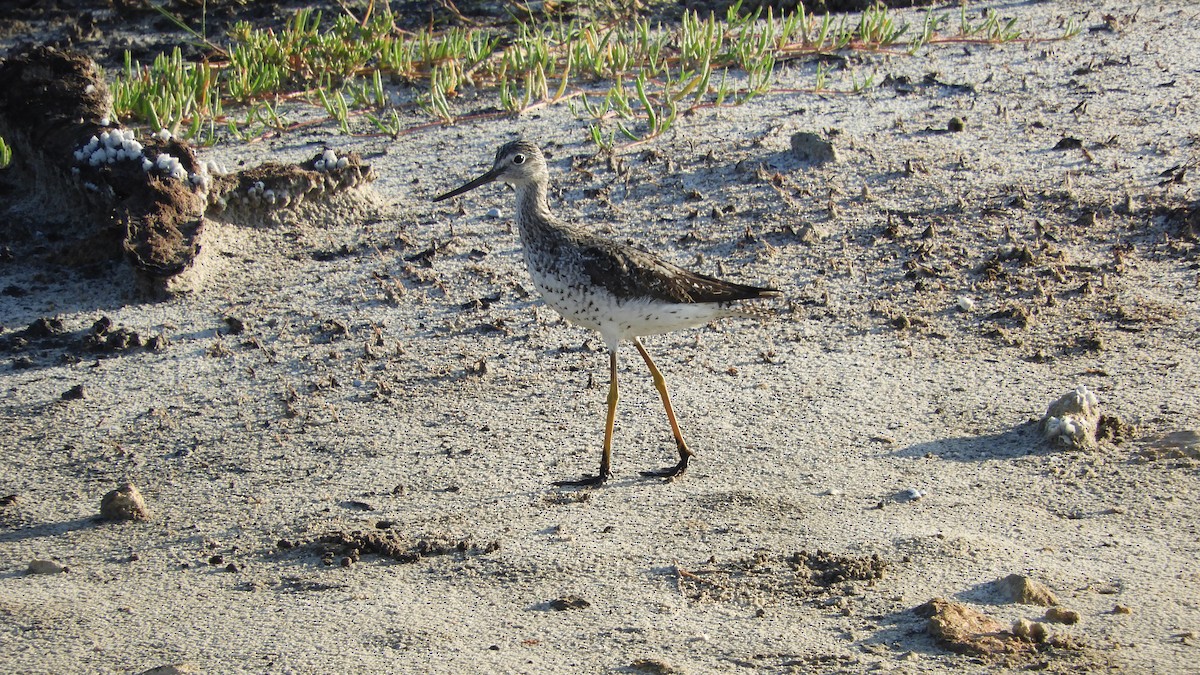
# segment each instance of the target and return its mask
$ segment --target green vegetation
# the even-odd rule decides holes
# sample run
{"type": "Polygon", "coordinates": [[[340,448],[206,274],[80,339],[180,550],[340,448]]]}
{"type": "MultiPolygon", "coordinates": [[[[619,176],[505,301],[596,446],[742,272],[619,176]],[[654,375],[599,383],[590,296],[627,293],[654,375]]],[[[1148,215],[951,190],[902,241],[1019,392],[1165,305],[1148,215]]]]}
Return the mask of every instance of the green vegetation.
{"type": "Polygon", "coordinates": [[[8,168],[12,161],[12,149],[7,144],[3,137],[0,137],[0,169],[8,168]]]}
{"type": "MultiPolygon", "coordinates": [[[[319,11],[299,10],[279,33],[237,23],[224,46],[208,41],[201,32],[185,28],[219,57],[208,63],[187,63],[177,50],[145,66],[127,59],[113,86],[117,114],[203,142],[213,142],[221,129],[244,139],[297,125],[280,114],[280,103],[298,100],[322,107],[343,133],[352,133],[352,118],[363,117],[377,133],[395,136],[454,121],[518,113],[564,101],[589,122],[590,137],[601,147],[644,142],[668,131],[681,113],[693,108],[740,104],[771,91],[777,62],[850,51],[908,54],[942,43],[997,43],[1069,38],[1079,31],[1073,23],[1055,38],[1031,38],[991,10],[974,22],[962,8],[955,23],[948,12],[928,11],[916,29],[880,4],[856,17],[810,14],[802,7],[780,18],[769,11],[742,15],[736,5],[721,16],[685,13],[678,25],[663,27],[612,1],[592,9],[595,16],[621,16],[619,20],[534,21],[531,16],[518,17],[511,32],[470,28],[400,32],[386,12],[360,22],[346,13],[326,22],[319,11]],[[495,94],[495,110],[464,116],[454,101],[467,87],[495,94]],[[399,100],[384,83],[404,85],[416,94],[409,100],[399,100]],[[407,122],[417,110],[426,119],[407,122]]],[[[812,92],[853,94],[873,88],[875,77],[850,75],[839,90],[830,82],[834,67],[818,62],[812,92]]]]}

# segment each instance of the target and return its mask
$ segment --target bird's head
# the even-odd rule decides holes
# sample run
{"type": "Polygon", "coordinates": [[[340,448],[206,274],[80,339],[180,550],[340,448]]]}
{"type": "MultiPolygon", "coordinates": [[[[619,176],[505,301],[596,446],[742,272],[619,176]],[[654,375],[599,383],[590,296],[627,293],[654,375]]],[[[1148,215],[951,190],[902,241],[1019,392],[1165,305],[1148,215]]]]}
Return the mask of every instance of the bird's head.
{"type": "Polygon", "coordinates": [[[491,169],[487,172],[460,187],[434,198],[434,201],[441,201],[459,195],[482,185],[495,181],[501,181],[517,186],[533,184],[548,179],[548,172],[544,156],[540,150],[534,143],[523,140],[517,140],[505,144],[498,149],[491,169]]]}

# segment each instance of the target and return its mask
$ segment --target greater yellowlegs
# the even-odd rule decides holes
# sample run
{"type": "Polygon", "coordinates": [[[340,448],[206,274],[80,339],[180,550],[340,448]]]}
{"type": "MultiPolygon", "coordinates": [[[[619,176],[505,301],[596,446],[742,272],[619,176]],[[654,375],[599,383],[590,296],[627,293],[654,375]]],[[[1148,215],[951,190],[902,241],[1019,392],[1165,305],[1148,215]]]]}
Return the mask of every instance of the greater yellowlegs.
{"type": "Polygon", "coordinates": [[[436,197],[434,201],[446,200],[497,179],[515,186],[516,195],[516,222],[530,276],[546,303],[573,324],[599,331],[609,350],[610,384],[607,399],[607,418],[599,473],[579,480],[556,482],[560,485],[596,486],[611,477],[612,438],[618,398],[618,351],[621,341],[630,339],[646,363],[662,400],[680,456],[675,466],[643,474],[671,479],[684,473],[693,454],[685,443],[673,410],[665,380],[638,337],[698,326],[722,317],[759,315],[735,304],[739,301],[778,295],[778,290],[733,283],[683,269],[644,251],[599,237],[553,216],[547,202],[549,175],[544,156],[535,144],[520,139],[499,147],[491,170],[456,189],[436,197]]]}

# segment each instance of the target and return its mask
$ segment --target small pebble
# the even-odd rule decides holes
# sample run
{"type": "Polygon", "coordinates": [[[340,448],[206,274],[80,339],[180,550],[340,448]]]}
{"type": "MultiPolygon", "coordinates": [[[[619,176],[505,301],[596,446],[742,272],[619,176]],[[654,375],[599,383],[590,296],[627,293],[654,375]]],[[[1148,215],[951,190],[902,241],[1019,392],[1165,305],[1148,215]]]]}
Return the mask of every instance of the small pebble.
{"type": "Polygon", "coordinates": [[[495,219],[499,218],[501,216],[501,212],[499,208],[491,208],[486,214],[487,217],[495,219]]]}

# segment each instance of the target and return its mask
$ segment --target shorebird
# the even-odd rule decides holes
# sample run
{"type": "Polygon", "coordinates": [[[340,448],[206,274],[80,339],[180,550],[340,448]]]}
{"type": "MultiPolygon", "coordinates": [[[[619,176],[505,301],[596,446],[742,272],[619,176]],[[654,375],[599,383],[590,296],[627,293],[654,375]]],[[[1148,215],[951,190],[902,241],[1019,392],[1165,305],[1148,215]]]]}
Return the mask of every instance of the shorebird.
{"type": "Polygon", "coordinates": [[[491,170],[459,187],[437,197],[433,201],[446,200],[493,181],[503,181],[516,188],[516,222],[529,274],[545,302],[571,323],[600,332],[608,349],[610,378],[604,441],[599,472],[579,480],[555,481],[556,486],[599,486],[611,477],[612,440],[618,399],[618,349],[623,340],[631,341],[647,365],[666,412],[680,458],[674,466],[642,474],[670,479],[684,474],[693,453],[684,440],[673,410],[665,379],[639,338],[697,326],[725,317],[762,315],[736,305],[740,301],[779,295],[776,289],[740,284],[689,271],[639,249],[596,236],[551,214],[547,199],[549,172],[542,151],[532,142],[517,139],[498,148],[491,170]]]}

